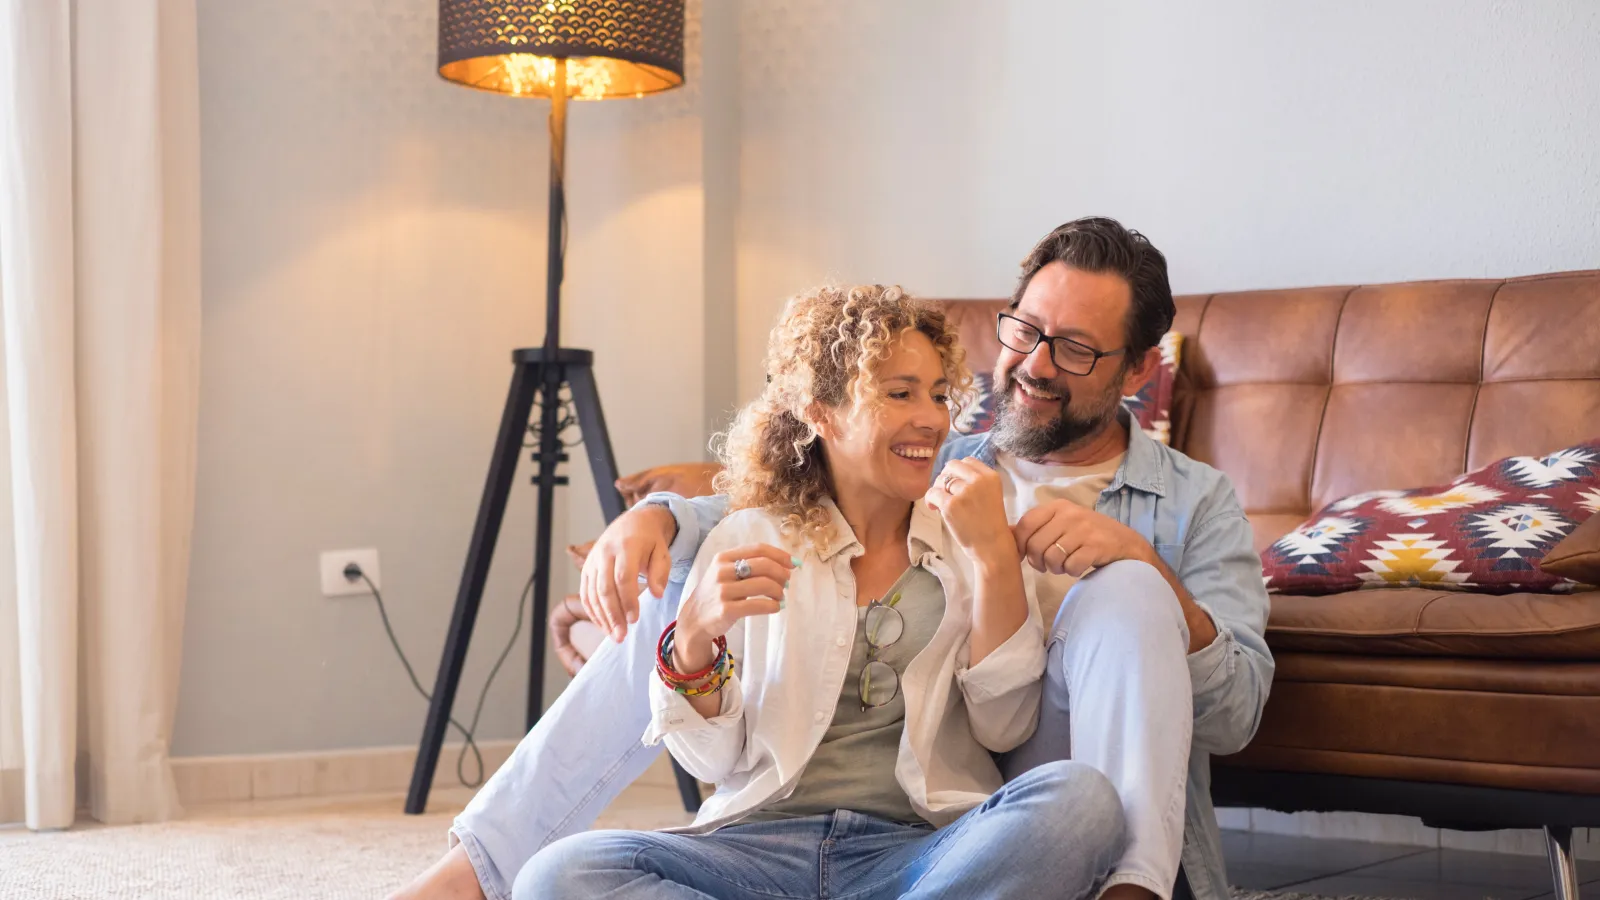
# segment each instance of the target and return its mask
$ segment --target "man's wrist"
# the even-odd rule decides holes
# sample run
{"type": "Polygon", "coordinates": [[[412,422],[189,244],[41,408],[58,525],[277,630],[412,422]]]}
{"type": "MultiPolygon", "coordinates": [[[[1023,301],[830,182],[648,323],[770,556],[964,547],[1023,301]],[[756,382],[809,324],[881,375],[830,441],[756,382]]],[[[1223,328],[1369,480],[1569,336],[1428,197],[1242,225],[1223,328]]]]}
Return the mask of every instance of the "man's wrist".
{"type": "Polygon", "coordinates": [[[649,513],[654,513],[659,517],[664,517],[662,524],[663,532],[666,542],[669,546],[676,538],[678,529],[677,518],[667,503],[659,501],[649,501],[642,511],[649,513]]]}

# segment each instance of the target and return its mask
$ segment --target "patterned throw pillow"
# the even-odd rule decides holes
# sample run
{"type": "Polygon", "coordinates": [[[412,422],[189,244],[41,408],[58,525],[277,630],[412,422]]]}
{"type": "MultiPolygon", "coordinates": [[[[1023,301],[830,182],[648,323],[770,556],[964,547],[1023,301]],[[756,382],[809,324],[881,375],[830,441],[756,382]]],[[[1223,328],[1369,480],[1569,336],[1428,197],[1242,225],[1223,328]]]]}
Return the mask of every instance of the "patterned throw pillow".
{"type": "Polygon", "coordinates": [[[1422,587],[1492,593],[1526,592],[1565,593],[1580,587],[1575,581],[1541,570],[1538,563],[1559,541],[1600,509],[1600,438],[1541,457],[1511,457],[1466,474],[1447,485],[1357,494],[1332,503],[1261,553],[1268,592],[1292,594],[1318,594],[1377,588],[1422,587]]]}
{"type": "MultiPolygon", "coordinates": [[[[1160,340],[1161,363],[1156,372],[1138,394],[1123,398],[1124,404],[1146,434],[1164,444],[1170,443],[1170,417],[1173,400],[1173,389],[1180,360],[1182,334],[1169,332],[1160,340]]],[[[952,424],[955,431],[966,434],[983,433],[994,425],[994,398],[992,372],[974,373],[974,395],[971,401],[957,413],[952,424]]]]}

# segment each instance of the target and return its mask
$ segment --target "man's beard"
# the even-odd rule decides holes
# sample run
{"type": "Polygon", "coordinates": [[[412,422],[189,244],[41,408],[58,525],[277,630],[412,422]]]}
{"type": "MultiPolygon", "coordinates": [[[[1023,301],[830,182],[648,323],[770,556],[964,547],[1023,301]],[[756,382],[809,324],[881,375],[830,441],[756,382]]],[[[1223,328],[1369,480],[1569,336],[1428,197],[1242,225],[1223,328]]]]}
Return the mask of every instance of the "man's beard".
{"type": "Polygon", "coordinates": [[[1072,410],[1070,392],[1056,385],[1030,378],[1014,368],[1006,374],[1004,387],[996,392],[995,422],[989,433],[995,446],[1023,459],[1038,460],[1079,443],[1099,433],[1114,420],[1121,401],[1116,382],[1086,410],[1072,410]],[[1019,380],[1028,386],[1043,391],[1063,394],[1059,412],[1039,422],[1034,418],[1040,414],[1017,406],[1013,399],[1019,380]]]}

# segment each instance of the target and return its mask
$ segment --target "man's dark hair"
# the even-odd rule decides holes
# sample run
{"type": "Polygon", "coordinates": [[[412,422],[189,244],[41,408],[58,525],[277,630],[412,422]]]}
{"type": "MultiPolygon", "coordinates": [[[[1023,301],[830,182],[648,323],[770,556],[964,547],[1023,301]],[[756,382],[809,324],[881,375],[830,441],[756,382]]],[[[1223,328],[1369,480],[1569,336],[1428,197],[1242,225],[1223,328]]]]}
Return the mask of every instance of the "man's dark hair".
{"type": "Polygon", "coordinates": [[[1031,280],[1040,269],[1053,262],[1061,262],[1071,267],[1093,273],[1115,272],[1129,283],[1132,295],[1126,328],[1124,365],[1135,365],[1147,350],[1155,346],[1170,328],[1176,312],[1163,254],[1141,233],[1127,229],[1114,219],[1103,217],[1084,217],[1061,225],[1040,241],[1023,261],[1020,279],[1012,297],[1011,308],[1016,307],[1031,280]]]}

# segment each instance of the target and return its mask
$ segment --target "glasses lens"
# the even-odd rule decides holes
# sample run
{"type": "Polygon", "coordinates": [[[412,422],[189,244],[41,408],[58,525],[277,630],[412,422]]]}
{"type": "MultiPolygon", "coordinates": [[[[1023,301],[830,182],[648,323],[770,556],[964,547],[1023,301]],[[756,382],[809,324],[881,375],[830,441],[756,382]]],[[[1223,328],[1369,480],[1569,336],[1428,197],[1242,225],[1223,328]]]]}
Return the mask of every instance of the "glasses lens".
{"type": "Polygon", "coordinates": [[[880,660],[872,660],[864,667],[860,681],[860,697],[863,705],[869,708],[881,707],[893,701],[898,692],[898,675],[892,667],[880,660]]]}
{"type": "Polygon", "coordinates": [[[1036,346],[1042,334],[1032,326],[1018,319],[1006,315],[999,318],[998,336],[1002,344],[1015,351],[1024,353],[1031,352],[1036,346]]]}
{"type": "Polygon", "coordinates": [[[865,637],[869,645],[874,648],[881,648],[891,645],[901,637],[904,629],[903,619],[895,608],[879,604],[874,604],[868,608],[865,619],[865,637]]]}
{"type": "Polygon", "coordinates": [[[1087,374],[1095,364],[1096,357],[1094,352],[1081,344],[1067,340],[1055,340],[1053,344],[1053,357],[1057,366],[1067,372],[1080,375],[1087,374]]]}

